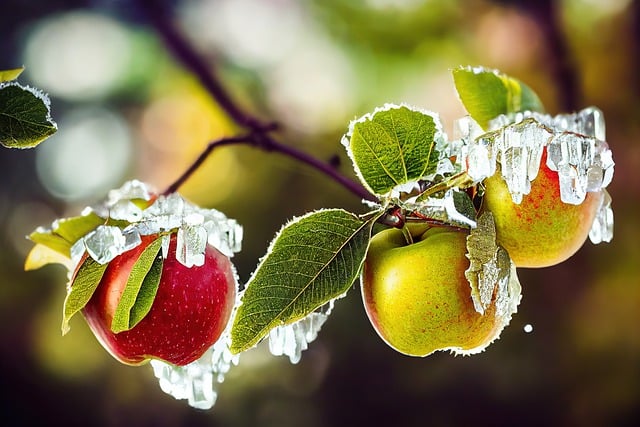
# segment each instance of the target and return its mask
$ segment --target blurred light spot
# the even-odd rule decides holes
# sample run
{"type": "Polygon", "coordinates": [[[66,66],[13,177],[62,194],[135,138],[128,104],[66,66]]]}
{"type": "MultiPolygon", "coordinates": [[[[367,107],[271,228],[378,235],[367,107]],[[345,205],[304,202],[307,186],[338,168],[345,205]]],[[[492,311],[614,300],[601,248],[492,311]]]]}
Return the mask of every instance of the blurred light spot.
{"type": "Polygon", "coordinates": [[[269,101],[287,125],[299,131],[312,134],[328,129],[344,126],[354,109],[354,79],[349,61],[333,46],[317,38],[313,38],[307,41],[304,47],[272,71],[267,78],[269,101]]]}
{"type": "Polygon", "coordinates": [[[84,12],[72,12],[50,18],[38,24],[28,38],[24,54],[25,69],[35,84],[50,92],[55,96],[73,99],[88,99],[105,95],[115,88],[125,76],[132,57],[132,49],[126,29],[119,23],[105,16],[84,12]]]}
{"type": "Polygon", "coordinates": [[[184,13],[186,23],[185,28],[192,33],[196,42],[214,45],[223,50],[232,60],[240,65],[252,68],[267,66],[284,59],[299,41],[303,26],[303,20],[298,5],[292,0],[282,0],[275,2],[267,2],[260,0],[236,0],[204,1],[187,2],[184,13]]]}
{"type": "Polygon", "coordinates": [[[531,333],[533,330],[533,325],[529,324],[525,324],[523,329],[525,333],[531,333]]]}
{"type": "Polygon", "coordinates": [[[56,214],[48,205],[38,202],[28,202],[14,205],[9,215],[6,230],[13,246],[21,257],[25,257],[33,247],[34,243],[25,237],[39,226],[50,224],[56,218],[56,214]]]}
{"type": "Polygon", "coordinates": [[[383,10],[388,9],[392,9],[405,10],[409,11],[417,8],[423,5],[429,1],[427,0],[366,0],[367,6],[373,9],[383,10]]]}
{"type": "Polygon", "coordinates": [[[85,108],[72,111],[62,118],[59,131],[46,143],[39,146],[36,159],[37,173],[42,183],[50,193],[57,197],[70,201],[88,198],[94,199],[103,197],[108,190],[118,185],[124,179],[132,154],[130,135],[126,122],[119,116],[105,109],[99,108],[85,108]]]}
{"type": "Polygon", "coordinates": [[[483,16],[480,20],[475,41],[478,51],[484,55],[489,62],[500,64],[500,68],[512,68],[526,65],[535,62],[544,46],[542,32],[533,19],[526,15],[514,9],[504,9],[496,8],[483,16]]]}
{"type": "Polygon", "coordinates": [[[597,14],[601,18],[618,14],[626,9],[631,4],[631,0],[609,0],[605,1],[599,0],[573,0],[570,2],[575,4],[572,6],[578,9],[590,9],[590,12],[597,14]]]}

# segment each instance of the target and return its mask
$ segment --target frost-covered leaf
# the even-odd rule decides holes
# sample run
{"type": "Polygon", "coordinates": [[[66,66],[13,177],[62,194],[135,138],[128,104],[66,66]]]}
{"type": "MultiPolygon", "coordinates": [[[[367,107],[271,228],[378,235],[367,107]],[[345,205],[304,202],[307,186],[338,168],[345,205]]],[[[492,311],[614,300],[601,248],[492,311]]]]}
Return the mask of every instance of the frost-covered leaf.
{"type": "Polygon", "coordinates": [[[4,70],[0,70],[0,83],[11,81],[17,79],[17,78],[24,70],[24,66],[19,68],[4,70]]]}
{"type": "Polygon", "coordinates": [[[496,302],[496,315],[510,317],[515,310],[520,300],[520,287],[514,266],[506,250],[496,243],[496,230],[493,215],[490,211],[486,211],[477,218],[477,227],[471,230],[470,234],[467,238],[467,257],[470,261],[470,266],[464,273],[470,284],[472,297],[476,311],[483,314],[495,299],[496,302]]]}
{"type": "Polygon", "coordinates": [[[129,330],[142,320],[150,310],[156,295],[159,286],[162,270],[163,262],[163,258],[160,252],[162,243],[162,238],[157,238],[145,248],[134,265],[130,273],[126,284],[114,314],[111,325],[111,331],[117,333],[129,330]]]}
{"type": "Polygon", "coordinates": [[[362,266],[371,235],[371,228],[378,216],[365,221],[346,211],[337,209],[331,209],[313,212],[295,219],[284,227],[273,240],[268,251],[248,283],[231,332],[232,340],[231,351],[238,353],[251,348],[277,326],[292,323],[303,318],[324,304],[345,293],[357,278],[362,266]]]}
{"type": "Polygon", "coordinates": [[[352,122],[348,133],[341,139],[353,162],[357,174],[367,189],[372,193],[379,196],[387,194],[396,186],[411,182],[436,171],[440,153],[436,148],[436,143],[444,138],[438,116],[434,113],[414,109],[404,106],[387,105],[352,122]]]}
{"type": "Polygon", "coordinates": [[[92,212],[87,214],[74,217],[60,219],[55,221],[50,229],[38,228],[27,237],[35,243],[43,245],[67,257],[70,257],[70,248],[76,241],[100,225],[105,224],[106,220],[92,212]]]}
{"type": "Polygon", "coordinates": [[[9,148],[30,148],[34,147],[56,132],[57,126],[50,116],[50,102],[48,96],[36,89],[13,82],[0,85],[0,144],[9,148]]]}
{"type": "Polygon", "coordinates": [[[527,110],[543,112],[544,108],[538,96],[525,84],[496,70],[486,69],[482,67],[459,67],[452,71],[455,84],[458,94],[465,108],[469,114],[483,129],[487,129],[490,121],[501,114],[509,114],[527,110]]]}
{"type": "Polygon", "coordinates": [[[66,334],[70,328],[69,323],[70,319],[88,303],[97,288],[108,265],[109,264],[99,264],[90,257],[87,256],[79,268],[72,282],[69,286],[67,291],[67,295],[64,302],[63,311],[62,334],[66,334]]]}

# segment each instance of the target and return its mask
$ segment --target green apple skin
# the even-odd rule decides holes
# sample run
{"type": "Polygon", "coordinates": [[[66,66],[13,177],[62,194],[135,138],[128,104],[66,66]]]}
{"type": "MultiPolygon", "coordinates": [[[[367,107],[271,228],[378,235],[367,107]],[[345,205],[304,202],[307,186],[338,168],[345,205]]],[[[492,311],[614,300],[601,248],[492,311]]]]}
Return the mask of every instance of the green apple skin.
{"type": "Polygon", "coordinates": [[[448,227],[432,227],[422,234],[414,237],[414,244],[408,244],[400,229],[385,229],[372,238],[361,276],[363,300],[366,312],[375,330],[385,342],[400,353],[413,356],[426,356],[438,350],[450,350],[465,353],[473,353],[481,350],[498,336],[502,328],[495,315],[495,304],[490,305],[483,316],[475,310],[471,295],[471,287],[464,274],[470,263],[466,256],[466,232],[448,227]]]}
{"type": "Polygon", "coordinates": [[[531,182],[531,192],[524,196],[520,204],[514,203],[508,188],[499,171],[484,181],[485,191],[482,208],[493,212],[498,243],[505,248],[517,267],[535,268],[552,266],[564,261],[577,252],[586,240],[603,196],[602,192],[589,192],[581,205],[568,204],[561,201],[558,173],[549,169],[546,164],[546,149],[545,147],[537,177],[531,182]]]}
{"type": "Polygon", "coordinates": [[[182,367],[196,360],[219,339],[230,318],[236,295],[235,273],[230,259],[211,246],[207,246],[205,253],[205,263],[201,266],[186,267],[176,259],[176,235],[172,234],[168,254],[164,261],[158,290],[150,311],[141,321],[130,330],[117,333],[111,331],[110,326],[130,273],[136,261],[145,248],[158,237],[152,236],[142,236],[142,243],[135,248],[116,257],[109,264],[95,292],[82,312],[90,328],[103,347],[119,362],[130,365],[140,365],[151,359],[159,359],[182,367]]]}

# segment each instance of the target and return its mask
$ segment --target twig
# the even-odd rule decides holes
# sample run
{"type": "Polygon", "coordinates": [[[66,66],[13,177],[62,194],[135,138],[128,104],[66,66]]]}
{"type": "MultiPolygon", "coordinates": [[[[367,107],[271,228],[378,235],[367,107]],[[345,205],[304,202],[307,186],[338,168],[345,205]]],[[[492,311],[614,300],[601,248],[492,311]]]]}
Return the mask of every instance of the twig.
{"type": "Polygon", "coordinates": [[[151,24],[165,41],[166,45],[175,57],[200,80],[203,86],[221,107],[237,125],[249,130],[248,134],[230,138],[225,138],[211,142],[191,166],[165,192],[176,191],[201,164],[212,151],[219,146],[235,144],[249,144],[260,148],[266,151],[278,152],[302,162],[316,169],[331,178],[362,199],[375,200],[375,196],[369,193],[362,185],[345,177],[329,164],[322,162],[308,154],[281,143],[272,137],[269,132],[274,130],[274,124],[265,124],[251,115],[244,112],[234,101],[217,78],[211,65],[203,60],[172,23],[163,6],[162,1],[154,0],[137,0],[142,10],[148,17],[151,24]]]}

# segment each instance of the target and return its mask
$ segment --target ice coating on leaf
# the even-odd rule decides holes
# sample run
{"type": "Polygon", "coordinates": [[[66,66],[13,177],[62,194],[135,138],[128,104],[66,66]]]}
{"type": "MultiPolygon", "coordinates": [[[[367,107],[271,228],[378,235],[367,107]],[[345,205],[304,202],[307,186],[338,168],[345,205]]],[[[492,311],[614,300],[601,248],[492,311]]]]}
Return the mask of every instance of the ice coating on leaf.
{"type": "Polygon", "coordinates": [[[614,223],[613,218],[613,212],[611,206],[611,198],[609,194],[606,190],[603,190],[603,197],[595,218],[589,233],[589,237],[592,243],[597,244],[603,242],[610,242],[613,237],[613,227],[614,223]]]}
{"type": "Polygon", "coordinates": [[[425,200],[417,201],[414,198],[400,203],[404,209],[418,213],[425,217],[466,228],[472,228],[476,226],[475,217],[475,212],[471,200],[465,193],[454,188],[450,188],[443,195],[439,196],[429,197],[425,200]]]}
{"type": "Polygon", "coordinates": [[[272,329],[269,333],[268,340],[270,352],[276,356],[280,356],[284,355],[289,357],[291,363],[295,364],[299,362],[301,358],[302,351],[308,349],[308,344],[316,339],[318,333],[330,314],[333,308],[335,300],[331,300],[317,310],[311,313],[304,318],[292,324],[278,326],[272,329]]]}
{"type": "Polygon", "coordinates": [[[477,227],[473,229],[467,238],[467,257],[470,261],[470,265],[465,274],[471,286],[471,294],[475,310],[482,315],[491,305],[495,304],[495,314],[499,319],[502,326],[509,324],[512,314],[516,312],[521,298],[521,289],[516,273],[516,269],[507,252],[496,243],[496,233],[493,215],[487,211],[477,219],[477,227]]]}
{"type": "MultiPolygon", "coordinates": [[[[152,191],[142,182],[134,180],[125,183],[121,188],[110,191],[104,203],[85,209],[86,214],[92,212],[106,219],[123,220],[129,223],[124,229],[114,226],[100,226],[80,240],[92,258],[102,264],[109,262],[116,256],[137,246],[141,241],[140,236],[158,234],[177,231],[177,245],[176,258],[187,267],[203,265],[205,259],[204,255],[207,243],[213,246],[226,256],[231,257],[241,249],[242,228],[235,220],[227,218],[224,214],[214,209],[204,209],[191,204],[176,193],[161,195],[146,209],[141,208],[132,201],[139,200],[152,200],[152,191]]],[[[169,236],[163,236],[162,253],[166,258],[168,251],[169,236]]],[[[81,255],[81,245],[74,245],[73,259],[79,260],[81,255]]]]}

